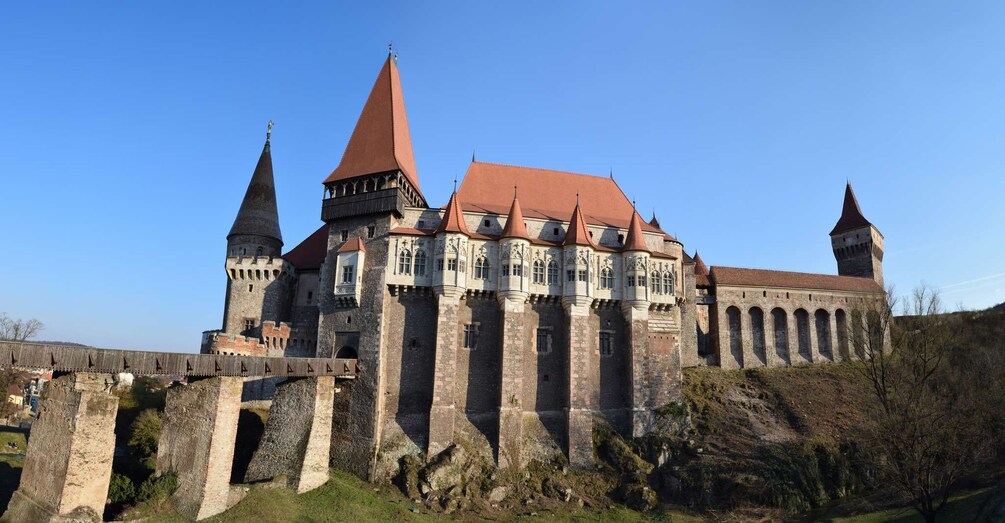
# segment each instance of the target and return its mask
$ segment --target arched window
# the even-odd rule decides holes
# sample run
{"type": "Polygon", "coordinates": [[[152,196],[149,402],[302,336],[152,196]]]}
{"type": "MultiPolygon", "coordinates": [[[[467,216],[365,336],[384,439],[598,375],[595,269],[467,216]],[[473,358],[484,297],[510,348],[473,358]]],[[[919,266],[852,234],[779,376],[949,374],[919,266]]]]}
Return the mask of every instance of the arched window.
{"type": "Polygon", "coordinates": [[[667,271],[663,273],[663,290],[664,294],[670,295],[674,295],[674,279],[672,271],[667,271]]]}
{"type": "Polygon", "coordinates": [[[423,250],[418,250],[415,255],[414,260],[414,274],[417,276],[426,276],[426,266],[427,256],[423,250]]]}
{"type": "Polygon", "coordinates": [[[474,270],[474,278],[476,279],[487,280],[489,277],[490,265],[487,259],[483,256],[479,256],[475,261],[474,270]]]}
{"type": "Polygon", "coordinates": [[[533,262],[532,273],[532,280],[534,284],[545,284],[545,274],[544,265],[541,260],[536,260],[533,262]]]}
{"type": "Polygon", "coordinates": [[[761,308],[753,307],[748,310],[751,325],[751,332],[752,350],[755,356],[759,361],[761,365],[767,365],[767,359],[764,320],[764,314],[761,308]]]}
{"type": "Polygon", "coordinates": [[[357,351],[353,347],[349,346],[343,346],[336,352],[335,359],[357,359],[357,351]]]}
{"type": "Polygon", "coordinates": [[[263,254],[263,247],[259,246],[257,249],[256,254],[258,256],[262,256],[263,254]]]}
{"type": "Polygon", "coordinates": [[[412,257],[410,251],[406,250],[401,251],[399,255],[399,261],[398,272],[401,274],[411,274],[412,257]]]}
{"type": "Polygon", "coordinates": [[[735,306],[731,306],[726,309],[729,347],[730,353],[739,368],[743,366],[743,351],[741,329],[741,314],[739,309],[735,306]]]}
{"type": "Polygon", "coordinates": [[[559,269],[557,264],[554,260],[550,260],[548,264],[547,273],[547,279],[548,285],[559,285],[559,269]]]}
{"type": "Polygon", "coordinates": [[[650,282],[651,292],[654,294],[662,294],[662,289],[660,273],[656,271],[652,271],[650,278],[650,282]]]}
{"type": "Polygon", "coordinates": [[[600,289],[613,289],[614,278],[612,269],[609,267],[603,267],[600,272],[600,289]]]}

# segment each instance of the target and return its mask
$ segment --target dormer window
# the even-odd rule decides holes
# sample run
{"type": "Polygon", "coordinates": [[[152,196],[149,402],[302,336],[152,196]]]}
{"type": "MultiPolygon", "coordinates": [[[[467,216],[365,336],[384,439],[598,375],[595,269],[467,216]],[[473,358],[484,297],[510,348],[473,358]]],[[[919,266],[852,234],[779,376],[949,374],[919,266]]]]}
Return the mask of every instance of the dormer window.
{"type": "Polygon", "coordinates": [[[560,228],[556,227],[553,229],[553,233],[556,238],[560,235],[560,228]]]}
{"type": "Polygon", "coordinates": [[[348,230],[341,230],[340,237],[342,242],[343,241],[347,241],[348,239],[348,230]]]}

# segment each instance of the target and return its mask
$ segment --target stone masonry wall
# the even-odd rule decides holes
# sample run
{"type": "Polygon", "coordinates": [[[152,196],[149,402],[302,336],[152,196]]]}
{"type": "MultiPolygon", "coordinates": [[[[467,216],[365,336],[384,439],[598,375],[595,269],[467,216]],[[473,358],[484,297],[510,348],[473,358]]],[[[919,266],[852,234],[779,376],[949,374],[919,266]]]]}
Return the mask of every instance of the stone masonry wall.
{"type": "Polygon", "coordinates": [[[47,384],[38,419],[33,425],[27,449],[19,486],[2,520],[14,522],[48,520],[49,516],[76,514],[85,520],[101,521],[109,484],[114,446],[114,428],[119,398],[108,392],[113,379],[110,375],[79,373],[56,378],[47,384]]]}
{"type": "Polygon", "coordinates": [[[386,370],[382,361],[382,350],[384,333],[385,303],[389,295],[385,285],[385,273],[388,233],[391,223],[390,216],[371,216],[367,217],[339,219],[330,223],[326,261],[320,270],[319,297],[320,314],[317,347],[318,357],[332,357],[338,348],[335,344],[337,339],[348,339],[358,335],[358,375],[350,388],[349,414],[333,425],[333,439],[331,458],[333,466],[370,480],[375,472],[375,451],[380,445],[380,430],[383,405],[383,376],[386,370]],[[337,251],[344,243],[341,239],[341,230],[346,230],[349,238],[356,236],[363,238],[366,254],[362,275],[361,301],[358,307],[343,308],[337,306],[334,293],[337,251]],[[374,226],[374,238],[368,238],[368,226],[374,226]]]}
{"type": "Polygon", "coordinates": [[[800,289],[737,287],[717,286],[713,320],[720,365],[726,369],[795,365],[840,360],[851,355],[841,346],[847,343],[847,334],[854,311],[868,309],[880,298],[876,295],[861,293],[800,289]],[[839,320],[845,318],[843,331],[839,333],[839,320]],[[729,320],[732,313],[734,321],[729,320]]]}
{"type": "Polygon", "coordinates": [[[168,392],[158,448],[156,470],[159,475],[173,470],[178,476],[178,489],[172,497],[172,503],[179,514],[191,519],[202,519],[224,511],[228,508],[229,486],[236,436],[243,379],[239,377],[214,377],[183,385],[173,386],[168,392]]]}

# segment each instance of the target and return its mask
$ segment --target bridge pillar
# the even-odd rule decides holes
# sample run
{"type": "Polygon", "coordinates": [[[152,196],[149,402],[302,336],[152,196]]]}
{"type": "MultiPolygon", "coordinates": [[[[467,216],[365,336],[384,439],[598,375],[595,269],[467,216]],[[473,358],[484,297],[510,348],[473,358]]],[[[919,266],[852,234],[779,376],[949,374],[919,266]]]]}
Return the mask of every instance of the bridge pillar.
{"type": "Polygon", "coordinates": [[[289,486],[299,493],[307,492],[324,484],[328,479],[330,445],[334,397],[334,377],[326,376],[289,381],[279,385],[276,390],[263,436],[248,468],[245,478],[247,482],[259,481],[285,475],[289,478],[289,486]]]}
{"type": "Polygon", "coordinates": [[[109,392],[113,376],[103,374],[75,373],[54,379],[47,386],[38,419],[33,423],[25,457],[20,483],[0,521],[8,522],[47,521],[101,521],[109,485],[114,447],[114,428],[119,398],[109,392]]]}
{"type": "Polygon", "coordinates": [[[197,381],[186,386],[175,386],[168,390],[165,413],[158,446],[156,470],[158,474],[174,471],[178,477],[178,489],[172,497],[172,503],[178,513],[190,519],[201,520],[224,511],[228,508],[231,472],[234,453],[243,381],[242,377],[215,377],[197,381]]]}

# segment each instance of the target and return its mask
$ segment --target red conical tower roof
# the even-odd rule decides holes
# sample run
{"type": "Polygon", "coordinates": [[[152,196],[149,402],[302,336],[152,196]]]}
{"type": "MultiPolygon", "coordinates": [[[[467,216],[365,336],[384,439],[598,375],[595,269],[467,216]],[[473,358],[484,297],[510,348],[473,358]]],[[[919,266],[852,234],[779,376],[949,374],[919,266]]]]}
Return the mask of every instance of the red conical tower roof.
{"type": "Polygon", "coordinates": [[[694,270],[696,276],[708,276],[709,272],[708,268],[701,258],[698,252],[695,250],[694,260],[695,266],[694,270]]]}
{"type": "Polygon", "coordinates": [[[362,111],[337,168],[325,179],[324,183],[370,174],[400,170],[418,192],[419,182],[412,147],[408,123],[396,59],[389,55],[380,72],[362,111]]]}
{"type": "Polygon", "coordinates": [[[502,232],[501,238],[513,238],[530,239],[524,221],[524,217],[516,194],[514,194],[514,198],[509,212],[506,224],[502,232]]]}
{"type": "Polygon", "coordinates": [[[863,215],[852,188],[848,181],[846,188],[841,216],[830,234],[833,235],[872,225],[863,215]]]}
{"type": "Polygon", "coordinates": [[[461,233],[470,237],[470,233],[464,220],[461,206],[457,198],[456,190],[452,195],[445,210],[445,214],[436,231],[437,233],[446,232],[461,233]]]}
{"type": "Polygon", "coordinates": [[[644,241],[641,224],[642,220],[637,211],[633,210],[633,214],[629,224],[628,231],[623,251],[642,251],[649,252],[649,250],[646,246],[644,241]]]}
{"type": "Polygon", "coordinates": [[[579,207],[579,202],[576,202],[576,208],[572,210],[572,218],[569,218],[569,232],[565,233],[565,241],[562,242],[562,245],[587,245],[591,247],[597,247],[593,242],[593,238],[590,238],[590,230],[586,226],[586,221],[583,217],[583,211],[579,207]]]}

